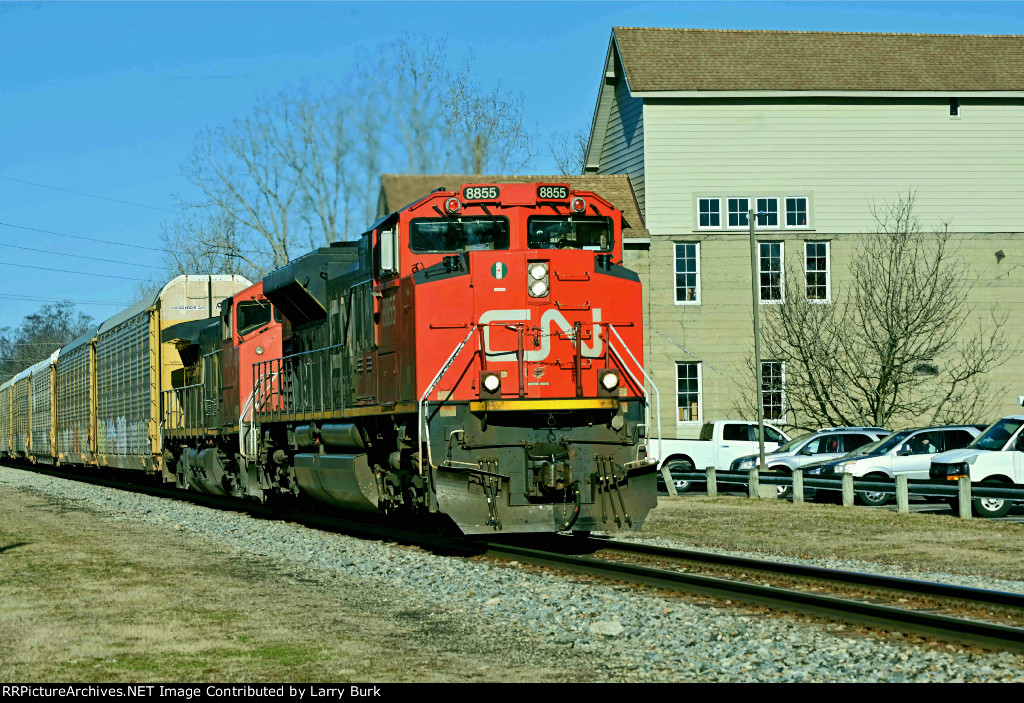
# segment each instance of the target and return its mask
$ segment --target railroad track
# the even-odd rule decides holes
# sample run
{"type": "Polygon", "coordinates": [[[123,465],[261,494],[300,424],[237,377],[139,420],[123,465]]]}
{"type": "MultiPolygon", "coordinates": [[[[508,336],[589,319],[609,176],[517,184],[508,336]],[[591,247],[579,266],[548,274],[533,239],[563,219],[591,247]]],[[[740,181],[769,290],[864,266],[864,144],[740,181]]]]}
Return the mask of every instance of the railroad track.
{"type": "Polygon", "coordinates": [[[39,467],[35,469],[48,475],[235,511],[244,511],[256,516],[288,521],[368,539],[384,539],[450,554],[509,560],[687,594],[699,594],[850,623],[926,636],[960,644],[973,644],[992,648],[1024,651],[1024,595],[893,577],[625,542],[607,538],[551,535],[536,539],[485,540],[427,534],[396,526],[321,514],[246,503],[227,498],[39,467]]]}

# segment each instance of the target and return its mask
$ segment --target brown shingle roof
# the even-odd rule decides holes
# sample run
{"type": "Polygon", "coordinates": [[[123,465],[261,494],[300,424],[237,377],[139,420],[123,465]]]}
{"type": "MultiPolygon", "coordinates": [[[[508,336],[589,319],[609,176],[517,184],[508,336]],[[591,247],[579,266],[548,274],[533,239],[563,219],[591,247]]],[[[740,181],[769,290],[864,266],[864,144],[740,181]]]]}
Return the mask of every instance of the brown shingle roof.
{"type": "Polygon", "coordinates": [[[1024,35],[951,35],[675,29],[617,27],[613,29],[631,92],[709,90],[762,90],[979,91],[1024,91],[1024,35]]]}
{"type": "Polygon", "coordinates": [[[624,229],[628,226],[630,230],[623,232],[624,237],[649,237],[627,175],[588,175],[584,176],[546,175],[429,175],[382,174],[381,179],[381,196],[378,215],[394,211],[422,198],[439,187],[449,190],[458,190],[462,185],[470,183],[513,183],[532,182],[565,183],[574,189],[590,191],[609,201],[622,212],[624,229]]]}

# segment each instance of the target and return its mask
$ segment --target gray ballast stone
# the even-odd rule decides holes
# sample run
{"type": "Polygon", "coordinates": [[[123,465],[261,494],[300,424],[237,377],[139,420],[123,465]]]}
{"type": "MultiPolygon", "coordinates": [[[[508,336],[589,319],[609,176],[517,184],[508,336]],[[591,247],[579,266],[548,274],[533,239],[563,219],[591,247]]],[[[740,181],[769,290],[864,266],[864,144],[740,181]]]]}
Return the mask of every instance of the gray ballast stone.
{"type": "MultiPolygon", "coordinates": [[[[197,550],[212,544],[294,574],[296,578],[364,580],[367,588],[386,589],[396,610],[426,606],[441,614],[460,618],[487,632],[514,631],[519,647],[554,643],[594,658],[594,681],[856,682],[861,681],[1024,681],[1024,654],[970,652],[951,645],[930,649],[906,643],[906,637],[852,637],[843,628],[748,612],[740,607],[713,607],[613,586],[588,583],[550,571],[526,570],[506,564],[435,555],[421,551],[203,507],[62,480],[0,466],[0,487],[38,492],[52,501],[118,520],[179,529],[178,539],[195,540],[197,550]]],[[[969,585],[1007,590],[1004,584],[979,577],[969,585]]],[[[867,570],[864,562],[840,567],[867,570]]],[[[880,573],[893,573],[893,567],[878,565],[880,573]]],[[[898,572],[894,574],[920,579],[922,575],[898,572]]],[[[956,583],[958,578],[945,574],[947,582],[956,583]]],[[[811,561],[822,566],[840,565],[811,561]]]]}

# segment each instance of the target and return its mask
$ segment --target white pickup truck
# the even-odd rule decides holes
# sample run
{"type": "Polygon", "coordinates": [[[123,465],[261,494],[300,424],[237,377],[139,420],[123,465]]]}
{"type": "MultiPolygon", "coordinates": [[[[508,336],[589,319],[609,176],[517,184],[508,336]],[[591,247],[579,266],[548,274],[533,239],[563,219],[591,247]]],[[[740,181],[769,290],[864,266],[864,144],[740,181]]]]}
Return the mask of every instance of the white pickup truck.
{"type": "MultiPolygon", "coordinates": [[[[758,452],[758,422],[729,420],[707,421],[701,428],[699,439],[662,439],[660,468],[668,468],[673,477],[673,483],[679,493],[692,489],[694,482],[673,476],[678,472],[702,471],[709,466],[715,466],[717,471],[727,471],[732,461],[738,457],[758,452]]],[[[789,435],[765,422],[765,452],[770,451],[790,440],[789,435]]]]}
{"type": "MultiPolygon", "coordinates": [[[[991,425],[967,447],[941,453],[932,458],[928,477],[934,480],[955,480],[962,476],[968,476],[972,484],[981,484],[987,487],[1024,488],[1024,415],[1014,415],[1002,418],[991,425]]],[[[972,500],[972,513],[978,517],[995,518],[1002,517],[1008,513],[1012,504],[1010,500],[978,497],[972,500]]],[[[1018,401],[1024,406],[1024,395],[1018,401]]]]}

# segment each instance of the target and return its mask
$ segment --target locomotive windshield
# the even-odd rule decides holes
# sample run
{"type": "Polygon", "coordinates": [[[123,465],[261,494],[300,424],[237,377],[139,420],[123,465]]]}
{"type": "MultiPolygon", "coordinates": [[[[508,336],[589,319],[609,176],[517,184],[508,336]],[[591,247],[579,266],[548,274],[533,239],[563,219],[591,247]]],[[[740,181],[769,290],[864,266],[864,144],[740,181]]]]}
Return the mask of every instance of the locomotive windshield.
{"type": "Polygon", "coordinates": [[[452,217],[447,219],[421,219],[413,220],[410,226],[410,249],[416,253],[446,253],[466,251],[493,250],[509,250],[509,227],[507,218],[501,217],[488,218],[466,217],[452,217]]]}
{"type": "Polygon", "coordinates": [[[528,219],[528,249],[547,249],[570,248],[607,252],[612,250],[614,243],[614,237],[611,219],[606,217],[561,216],[537,216],[528,219]]]}
{"type": "Polygon", "coordinates": [[[267,301],[253,300],[240,302],[238,305],[238,334],[243,335],[261,326],[269,323],[271,319],[271,306],[267,301]]]}

